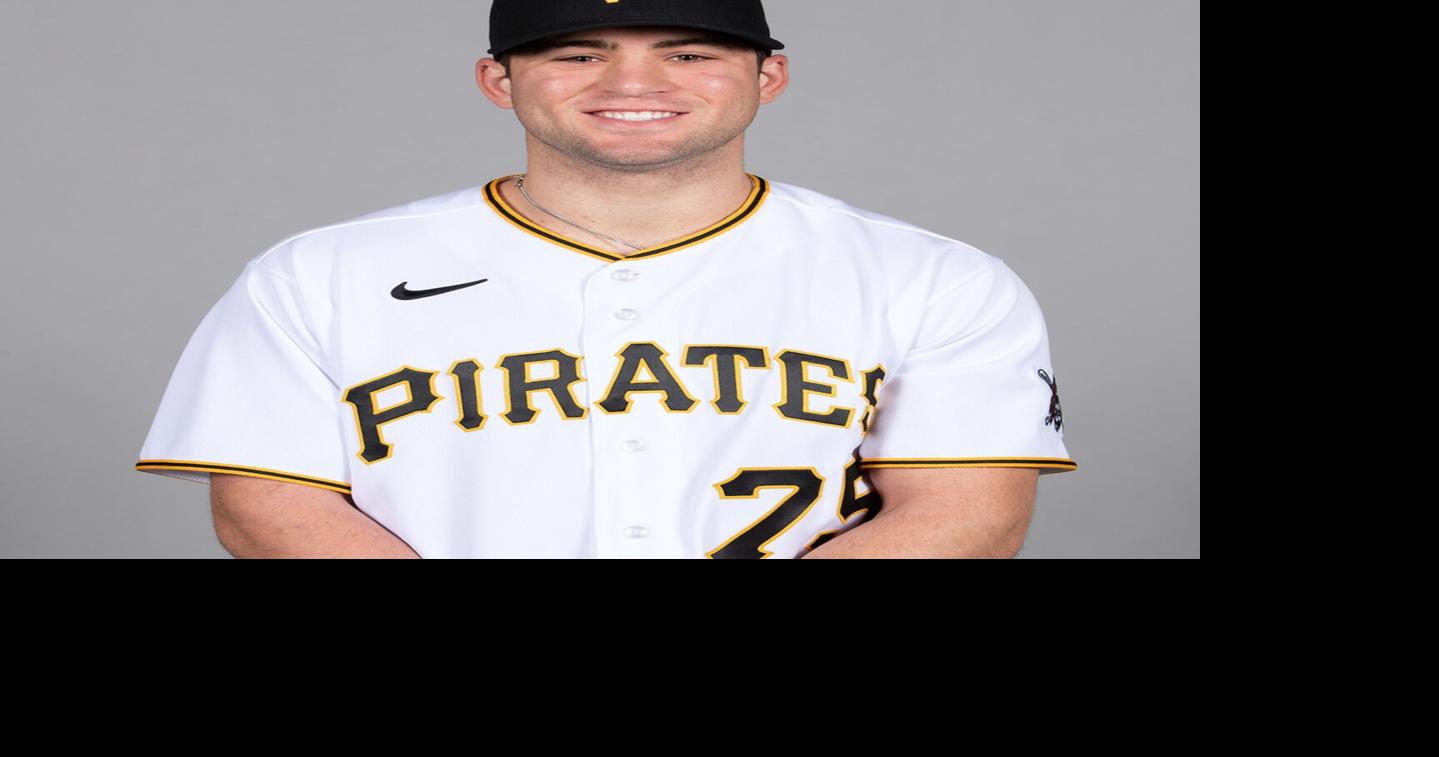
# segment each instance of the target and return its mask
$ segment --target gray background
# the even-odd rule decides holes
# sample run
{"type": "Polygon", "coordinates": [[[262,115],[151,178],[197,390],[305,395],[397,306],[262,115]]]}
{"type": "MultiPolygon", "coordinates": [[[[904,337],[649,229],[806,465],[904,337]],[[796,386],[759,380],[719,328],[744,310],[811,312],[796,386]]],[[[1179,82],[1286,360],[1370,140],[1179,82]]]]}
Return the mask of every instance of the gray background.
{"type": "MultiPolygon", "coordinates": [[[[211,529],[207,487],[132,469],[162,393],[188,336],[248,260],[293,233],[525,170],[523,130],[512,114],[486,101],[473,82],[473,64],[487,54],[488,1],[195,0],[5,0],[0,8],[0,248],[8,281],[0,305],[0,379],[6,404],[0,497],[0,557],[228,557],[211,529]]],[[[803,186],[969,243],[1007,261],[1034,291],[1045,312],[1063,402],[1066,443],[1080,470],[1041,477],[1037,515],[1021,557],[1198,557],[1200,553],[1200,13],[1198,0],[899,0],[769,0],[770,27],[791,60],[792,86],[761,113],[747,135],[747,171],[803,186]]]]}

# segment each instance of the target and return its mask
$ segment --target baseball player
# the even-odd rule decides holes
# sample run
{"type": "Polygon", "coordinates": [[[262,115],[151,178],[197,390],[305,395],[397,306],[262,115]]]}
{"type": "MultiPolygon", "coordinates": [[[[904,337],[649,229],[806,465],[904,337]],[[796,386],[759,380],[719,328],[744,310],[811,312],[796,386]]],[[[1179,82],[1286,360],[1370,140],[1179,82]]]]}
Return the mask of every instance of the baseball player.
{"type": "Polygon", "coordinates": [[[249,529],[225,542],[264,556],[390,555],[429,558],[731,558],[1012,556],[1027,525],[1038,475],[1076,469],[1064,445],[1058,390],[1044,318],[1033,294],[1005,262],[963,242],[744,169],[743,134],[758,110],[788,86],[787,64],[758,0],[494,0],[489,54],[477,66],[477,83],[491,102],[515,112],[527,131],[527,171],[294,234],[253,258],[201,322],[181,355],[139,455],[137,470],[210,484],[217,503],[223,481],[230,520],[249,529]],[[316,513],[335,514],[339,502],[352,519],[326,532],[316,513]]]}

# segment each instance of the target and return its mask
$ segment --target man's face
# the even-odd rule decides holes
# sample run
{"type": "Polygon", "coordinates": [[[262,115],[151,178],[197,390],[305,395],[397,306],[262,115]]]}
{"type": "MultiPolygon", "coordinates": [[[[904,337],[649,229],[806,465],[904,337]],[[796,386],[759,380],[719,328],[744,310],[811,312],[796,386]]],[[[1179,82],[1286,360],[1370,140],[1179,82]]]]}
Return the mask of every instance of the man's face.
{"type": "Polygon", "coordinates": [[[721,148],[741,136],[756,116],[759,104],[774,99],[784,87],[783,62],[766,61],[766,73],[761,75],[755,50],[748,46],[729,47],[731,38],[690,28],[633,27],[595,30],[559,35],[548,49],[519,51],[510,58],[508,92],[518,119],[534,138],[563,154],[610,168],[647,169],[686,162],[721,148]],[[614,120],[597,114],[602,111],[674,112],[680,115],[651,121],[614,120]]]}

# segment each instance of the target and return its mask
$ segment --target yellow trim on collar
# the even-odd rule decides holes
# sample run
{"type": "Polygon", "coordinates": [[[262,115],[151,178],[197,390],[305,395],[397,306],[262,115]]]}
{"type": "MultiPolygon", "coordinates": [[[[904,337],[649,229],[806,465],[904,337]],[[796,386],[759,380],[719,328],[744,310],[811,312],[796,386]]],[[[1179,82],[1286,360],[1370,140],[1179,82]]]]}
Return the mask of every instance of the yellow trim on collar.
{"type": "Polygon", "coordinates": [[[749,196],[734,213],[715,224],[696,233],[627,255],[621,255],[589,245],[532,223],[506,203],[498,189],[503,182],[524,174],[513,174],[497,178],[484,185],[483,194],[486,202],[501,218],[527,233],[575,252],[608,262],[648,258],[671,253],[703,242],[731,230],[755,215],[770,194],[770,183],[758,175],[747,173],[754,185],[749,196]]]}

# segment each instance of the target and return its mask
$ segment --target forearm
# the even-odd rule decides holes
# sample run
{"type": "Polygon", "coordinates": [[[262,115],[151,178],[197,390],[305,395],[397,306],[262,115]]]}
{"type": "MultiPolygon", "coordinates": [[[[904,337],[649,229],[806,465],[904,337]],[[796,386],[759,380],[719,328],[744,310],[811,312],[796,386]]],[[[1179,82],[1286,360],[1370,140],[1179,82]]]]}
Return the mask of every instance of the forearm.
{"type": "Polygon", "coordinates": [[[841,534],[806,554],[802,558],[837,559],[1007,559],[1015,556],[1022,545],[1025,524],[998,524],[978,522],[958,522],[953,518],[936,517],[918,509],[889,511],[881,509],[879,515],[841,534]]]}
{"type": "Polygon", "coordinates": [[[421,559],[419,555],[401,539],[357,509],[306,512],[303,517],[292,517],[284,520],[238,522],[217,512],[215,520],[217,534],[224,548],[238,559],[330,558],[421,559]]]}

